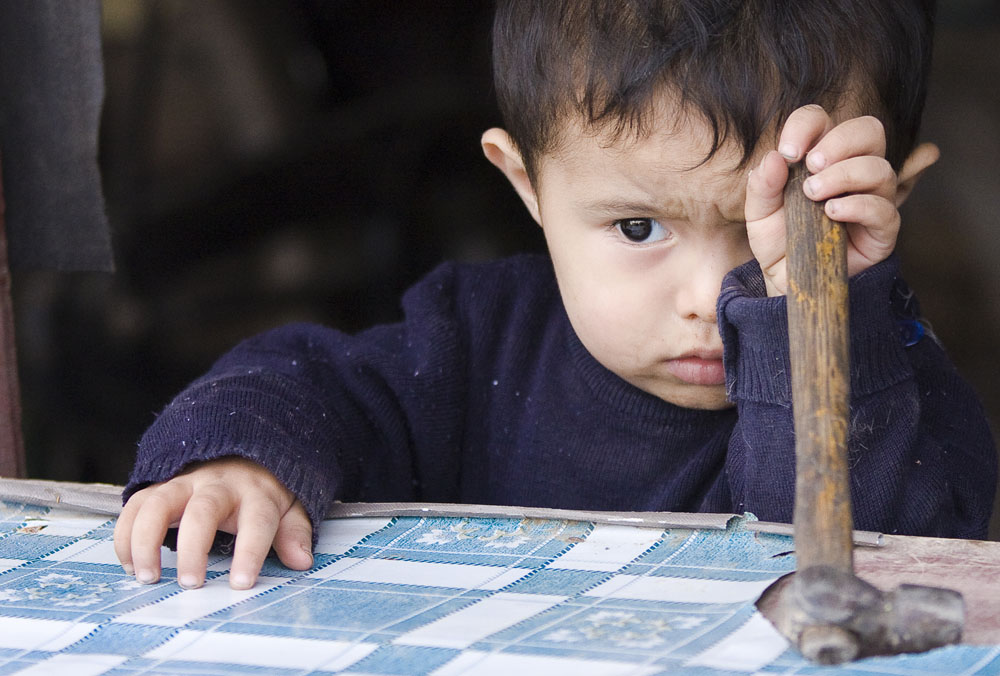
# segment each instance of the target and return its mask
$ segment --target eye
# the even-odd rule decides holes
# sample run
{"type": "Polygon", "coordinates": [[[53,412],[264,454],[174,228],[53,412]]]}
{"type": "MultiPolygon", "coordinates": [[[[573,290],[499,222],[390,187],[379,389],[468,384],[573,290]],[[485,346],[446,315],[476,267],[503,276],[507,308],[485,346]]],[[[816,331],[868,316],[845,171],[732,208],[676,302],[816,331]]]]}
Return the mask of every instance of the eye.
{"type": "Polygon", "coordinates": [[[650,218],[630,218],[615,221],[614,225],[629,241],[637,243],[650,243],[662,240],[669,234],[657,220],[650,218]]]}

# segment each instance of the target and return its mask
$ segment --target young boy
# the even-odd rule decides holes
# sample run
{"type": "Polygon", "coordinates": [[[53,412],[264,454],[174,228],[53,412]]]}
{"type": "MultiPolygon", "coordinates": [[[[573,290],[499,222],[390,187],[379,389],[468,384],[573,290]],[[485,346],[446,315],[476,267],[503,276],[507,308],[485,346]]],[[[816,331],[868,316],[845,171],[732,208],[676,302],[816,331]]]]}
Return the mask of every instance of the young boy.
{"type": "Polygon", "coordinates": [[[178,581],[187,588],[203,584],[207,554],[217,529],[236,534],[231,586],[251,587],[270,548],[292,569],[311,566],[312,533],[331,501],[441,501],[617,510],[749,511],[766,520],[791,520],[794,462],[785,305],[786,275],[783,194],[789,163],[804,160],[812,175],[803,190],[848,229],[852,337],[850,461],[856,527],[934,536],[983,537],[990,513],[997,469],[994,448],[980,405],[930,335],[920,337],[917,308],[892,255],[900,224],[898,209],[923,171],[938,159],[934,145],[915,145],[931,48],[932,7],[924,0],[832,0],[708,2],[701,0],[502,0],[494,28],[495,76],[507,130],[490,129],[481,140],[487,158],[506,175],[545,234],[551,258],[523,256],[482,266],[443,265],[404,295],[405,321],[350,336],[312,325],[285,326],[239,345],[169,405],[143,437],[116,534],[117,555],[142,583],[159,579],[159,548],[169,527],[178,526],[178,581]]]}

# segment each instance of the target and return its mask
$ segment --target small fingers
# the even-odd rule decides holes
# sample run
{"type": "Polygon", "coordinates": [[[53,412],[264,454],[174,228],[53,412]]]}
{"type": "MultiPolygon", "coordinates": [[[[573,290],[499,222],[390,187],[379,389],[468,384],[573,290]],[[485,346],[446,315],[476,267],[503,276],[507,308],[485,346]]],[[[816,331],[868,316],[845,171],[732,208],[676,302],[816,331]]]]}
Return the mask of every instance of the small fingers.
{"type": "Polygon", "coordinates": [[[146,584],[152,584],[159,580],[161,571],[160,564],[160,551],[167,529],[179,521],[189,496],[189,490],[185,485],[175,482],[169,482],[152,488],[139,507],[132,524],[130,541],[131,559],[137,581],[146,584]]]}
{"type": "Polygon", "coordinates": [[[130,575],[134,575],[134,567],[132,559],[131,541],[135,518],[145,498],[146,491],[142,490],[133,494],[125,504],[116,522],[114,534],[114,550],[126,573],[130,575]]]}
{"type": "Polygon", "coordinates": [[[230,586],[234,589],[249,589],[255,584],[263,563],[269,552],[279,526],[280,516],[278,507],[271,501],[266,499],[244,500],[240,507],[237,519],[237,535],[230,572],[230,586]]]}
{"type": "Polygon", "coordinates": [[[776,213],[783,205],[783,191],[788,175],[787,165],[778,153],[772,151],[767,153],[759,164],[750,175],[747,184],[747,191],[744,212],[744,217],[747,222],[757,221],[768,217],[776,213]]]}
{"type": "Polygon", "coordinates": [[[862,116],[849,119],[827,130],[821,138],[817,138],[806,156],[806,166],[812,172],[819,172],[827,167],[852,157],[871,156],[884,157],[886,150],[886,141],[884,127],[878,119],[872,116],[862,116]]]}
{"type": "Polygon", "coordinates": [[[810,199],[818,201],[846,194],[871,194],[893,202],[897,187],[896,175],[888,161],[875,155],[849,158],[832,165],[826,169],[812,175],[803,183],[803,190],[810,199]]]}
{"type": "Polygon", "coordinates": [[[797,162],[822,138],[833,128],[833,123],[828,113],[819,105],[811,104],[797,109],[791,113],[782,128],[778,143],[778,151],[789,162],[797,162]]]}
{"type": "Polygon", "coordinates": [[[851,245],[848,249],[848,273],[852,275],[888,257],[894,249],[900,227],[900,215],[892,202],[872,195],[852,195],[827,202],[826,211],[830,217],[846,224],[851,245]]]}
{"type": "Polygon", "coordinates": [[[862,227],[874,237],[879,238],[888,243],[894,244],[895,236],[899,229],[900,216],[893,203],[888,200],[872,195],[851,195],[827,201],[825,209],[828,215],[832,219],[846,223],[858,225],[862,227]]]}
{"type": "Polygon", "coordinates": [[[768,295],[779,295],[784,293],[784,263],[786,240],[786,230],[784,218],[784,188],[788,175],[787,163],[778,152],[771,151],[765,155],[762,161],[749,177],[744,210],[748,241],[754,256],[758,261],[764,274],[768,295]]]}
{"type": "Polygon", "coordinates": [[[294,570],[305,570],[311,567],[313,563],[312,546],[312,526],[303,506],[296,500],[290,509],[282,516],[273,544],[275,552],[284,565],[294,570]]]}
{"type": "Polygon", "coordinates": [[[177,549],[178,584],[187,588],[199,587],[204,583],[208,554],[218,530],[237,534],[230,579],[232,588],[245,589],[253,586],[273,542],[285,565],[299,570],[311,567],[311,525],[304,509],[291,492],[264,468],[250,461],[233,457],[199,464],[166,483],[155,485],[134,494],[124,508],[116,526],[114,545],[117,556],[127,572],[133,572],[139,582],[155,583],[161,576],[160,550],[168,527],[178,526],[177,549]]]}
{"type": "Polygon", "coordinates": [[[209,486],[194,493],[188,502],[179,525],[177,540],[177,567],[178,583],[182,588],[190,589],[199,587],[204,583],[206,572],[208,554],[220,525],[234,512],[236,500],[234,496],[220,484],[209,486]]]}

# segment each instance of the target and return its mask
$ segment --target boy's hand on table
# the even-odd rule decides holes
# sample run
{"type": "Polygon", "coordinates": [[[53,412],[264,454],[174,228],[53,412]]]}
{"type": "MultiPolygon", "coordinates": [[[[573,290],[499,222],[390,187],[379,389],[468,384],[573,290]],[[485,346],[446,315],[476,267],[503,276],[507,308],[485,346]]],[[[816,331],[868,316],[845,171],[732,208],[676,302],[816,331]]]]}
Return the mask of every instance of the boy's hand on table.
{"type": "Polygon", "coordinates": [[[177,582],[186,589],[204,584],[208,554],[218,529],[237,535],[230,573],[230,586],[235,589],[247,589],[254,586],[264,560],[272,547],[284,565],[296,570],[307,570],[313,563],[310,520],[301,504],[268,470],[249,460],[232,457],[197,464],[167,482],[152,485],[132,495],[123,509],[115,530],[115,551],[126,571],[134,573],[139,582],[152,583],[160,578],[160,549],[168,528],[177,527],[177,582]]]}
{"type": "Polygon", "coordinates": [[[762,269],[769,296],[784,295],[787,289],[786,252],[786,230],[783,193],[788,176],[788,164],[805,159],[805,164],[811,175],[804,185],[806,196],[815,201],[828,200],[824,209],[829,218],[845,223],[848,238],[847,253],[848,275],[854,275],[887,258],[894,249],[900,225],[897,198],[897,175],[885,157],[886,139],[881,121],[869,116],[854,118],[835,124],[828,113],[816,104],[797,109],[790,115],[781,132],[777,150],[769,151],[751,174],[747,186],[745,214],[750,245],[762,269]]]}

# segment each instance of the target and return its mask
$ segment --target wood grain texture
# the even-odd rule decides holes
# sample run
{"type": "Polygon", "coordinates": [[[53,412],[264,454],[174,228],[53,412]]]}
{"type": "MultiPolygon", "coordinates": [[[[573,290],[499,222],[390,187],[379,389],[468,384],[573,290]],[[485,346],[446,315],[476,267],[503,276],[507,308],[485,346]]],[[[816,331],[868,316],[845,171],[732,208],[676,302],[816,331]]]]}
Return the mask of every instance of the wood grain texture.
{"type": "Polygon", "coordinates": [[[847,571],[852,569],[852,522],[847,459],[847,442],[849,403],[849,343],[846,238],[844,227],[825,216],[822,204],[808,199],[802,191],[802,182],[809,174],[802,165],[792,165],[785,192],[788,280],[787,298],[793,410],[796,441],[796,490],[794,516],[796,549],[800,569],[821,564],[847,571]]]}

